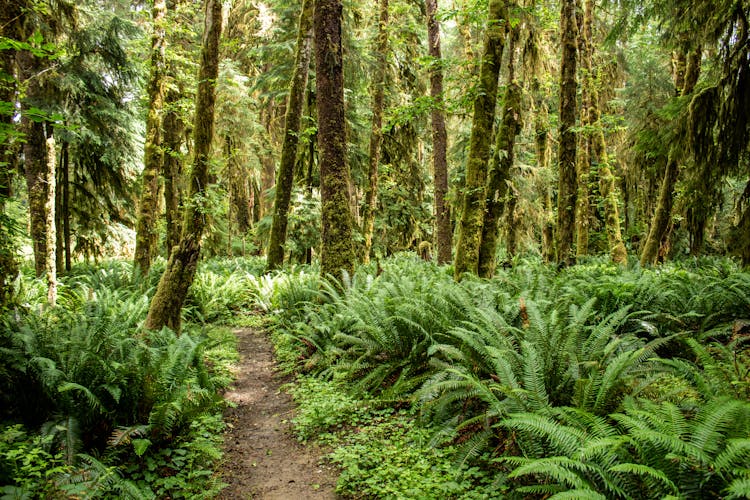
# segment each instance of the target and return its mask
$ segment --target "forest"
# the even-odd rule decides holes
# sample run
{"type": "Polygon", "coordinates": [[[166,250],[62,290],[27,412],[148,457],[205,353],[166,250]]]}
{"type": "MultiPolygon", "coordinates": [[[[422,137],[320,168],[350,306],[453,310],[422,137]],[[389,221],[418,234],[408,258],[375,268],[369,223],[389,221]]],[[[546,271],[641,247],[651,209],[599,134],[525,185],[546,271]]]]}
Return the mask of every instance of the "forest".
{"type": "Polygon", "coordinates": [[[265,498],[259,489],[238,490],[228,443],[238,422],[227,417],[256,410],[227,398],[256,354],[243,347],[248,334],[274,352],[273,370],[296,410],[279,420],[300,450],[319,450],[320,464],[336,472],[330,492],[318,482],[304,484],[306,498],[533,499],[750,498],[750,0],[0,0],[0,500],[75,498],[265,498]]]}

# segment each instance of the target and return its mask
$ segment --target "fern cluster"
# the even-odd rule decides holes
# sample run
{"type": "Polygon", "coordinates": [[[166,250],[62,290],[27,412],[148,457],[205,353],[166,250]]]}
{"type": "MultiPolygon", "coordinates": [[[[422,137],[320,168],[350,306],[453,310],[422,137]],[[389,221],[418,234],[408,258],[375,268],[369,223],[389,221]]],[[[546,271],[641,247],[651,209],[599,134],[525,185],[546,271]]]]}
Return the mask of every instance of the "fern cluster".
{"type": "MultiPolygon", "coordinates": [[[[57,450],[64,465],[71,468],[53,482],[67,492],[76,490],[75,484],[84,483],[95,490],[112,492],[131,487],[114,479],[121,478],[122,471],[111,466],[108,461],[120,462],[171,447],[189,433],[195,421],[222,409],[221,389],[229,382],[223,345],[233,341],[233,336],[205,332],[192,323],[179,336],[167,329],[157,332],[140,329],[148,308],[148,287],[132,279],[132,269],[127,265],[111,263],[96,269],[75,269],[60,285],[58,308],[30,305],[2,318],[0,336],[0,413],[0,418],[23,423],[28,429],[39,429],[47,438],[45,448],[57,450]],[[99,478],[101,488],[92,486],[91,478],[99,478]]],[[[237,288],[230,279],[214,283],[211,276],[200,272],[201,280],[223,290],[237,288]]],[[[216,306],[220,315],[226,306],[222,303],[216,306]]]]}
{"type": "Polygon", "coordinates": [[[710,494],[741,497],[749,485],[747,462],[749,362],[745,322],[750,306],[750,275],[726,260],[674,263],[650,271],[635,267],[624,269],[596,261],[560,271],[531,261],[500,271],[491,281],[470,278],[456,284],[447,269],[404,256],[380,263],[377,274],[367,267],[337,285],[285,276],[279,289],[268,288],[271,298],[294,297],[273,309],[278,343],[300,370],[347,382],[353,395],[365,395],[400,405],[408,401],[420,410],[422,421],[433,430],[432,444],[455,444],[460,462],[493,455],[498,477],[508,495],[566,498],[616,498],[693,497],[710,494]]]}

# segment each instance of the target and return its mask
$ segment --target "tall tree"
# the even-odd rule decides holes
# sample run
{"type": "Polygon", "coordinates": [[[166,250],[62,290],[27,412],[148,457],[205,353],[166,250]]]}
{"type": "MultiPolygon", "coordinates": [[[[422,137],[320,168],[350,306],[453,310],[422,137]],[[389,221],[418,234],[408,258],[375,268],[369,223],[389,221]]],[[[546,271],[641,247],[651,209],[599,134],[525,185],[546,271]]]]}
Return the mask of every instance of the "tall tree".
{"type": "MultiPolygon", "coordinates": [[[[674,200],[674,190],[678,180],[680,163],[684,156],[681,144],[676,143],[671,146],[659,191],[659,196],[649,232],[641,253],[640,264],[643,266],[656,264],[659,258],[661,248],[668,231],[674,200]]],[[[689,58],[694,66],[689,69],[686,68],[687,58],[681,50],[673,59],[673,79],[675,87],[675,93],[677,97],[688,95],[693,92],[700,66],[700,57],[693,57],[689,58]],[[688,80],[685,76],[687,70],[692,74],[688,80]]]]}
{"type": "Polygon", "coordinates": [[[137,272],[145,276],[148,272],[157,247],[157,228],[156,224],[158,207],[159,175],[162,169],[161,127],[164,102],[164,87],[167,7],[166,0],[153,0],[152,19],[153,30],[151,41],[150,73],[147,88],[149,103],[146,124],[146,136],[144,148],[144,167],[142,175],[142,187],[136,227],[136,244],[134,258],[134,267],[137,272]]]}
{"type": "MultiPolygon", "coordinates": [[[[495,149],[487,179],[486,198],[479,253],[478,270],[480,276],[489,278],[494,274],[496,263],[495,257],[500,219],[506,204],[505,200],[510,178],[510,170],[513,165],[515,140],[522,126],[521,117],[521,105],[522,91],[520,86],[515,80],[514,62],[515,56],[514,41],[518,34],[516,29],[510,36],[508,64],[509,68],[508,75],[509,83],[507,87],[504,100],[502,120],[497,132],[495,149]]],[[[512,214],[512,210],[508,210],[508,214],[512,214]]]]}
{"type": "Polygon", "coordinates": [[[269,270],[280,267],[284,258],[289,208],[294,178],[294,172],[297,156],[300,126],[311,55],[312,31],[314,0],[303,0],[299,19],[297,43],[294,68],[290,88],[285,120],[285,129],[280,163],[277,176],[271,231],[267,257],[267,266],[269,270]]]}
{"type": "Polygon", "coordinates": [[[562,0],[560,22],[560,30],[562,43],[560,75],[560,117],[558,159],[559,167],[556,259],[559,264],[570,264],[574,263],[573,246],[577,192],[576,171],[576,132],[575,134],[577,87],[576,75],[577,59],[577,45],[576,0],[562,0]]]}
{"type": "Polygon", "coordinates": [[[444,109],[443,88],[443,75],[440,30],[440,24],[437,18],[437,0],[426,0],[426,5],[428,36],[428,52],[432,59],[430,66],[430,94],[433,101],[431,113],[432,139],[432,153],[434,184],[437,255],[437,260],[440,264],[450,262],[452,253],[452,232],[449,207],[446,201],[446,195],[448,191],[447,146],[447,136],[444,109]]]}
{"type": "Polygon", "coordinates": [[[485,34],[483,56],[481,63],[479,84],[474,102],[474,108],[463,198],[463,209],[460,222],[455,261],[455,276],[458,280],[466,272],[478,274],[479,249],[481,241],[487,171],[497,96],[498,81],[507,27],[507,7],[503,0],[490,0],[487,28],[485,34]]]}
{"type": "Polygon", "coordinates": [[[318,121],[318,139],[320,155],[321,208],[322,230],[321,271],[323,275],[340,276],[342,271],[353,273],[355,256],[352,240],[352,216],[349,205],[349,169],[346,160],[347,153],[345,131],[342,40],[342,15],[343,9],[341,0],[316,0],[314,19],[316,70],[316,86],[318,121]]]}
{"type": "Polygon", "coordinates": [[[206,203],[205,196],[208,183],[208,172],[214,124],[215,88],[219,64],[219,45],[222,28],[222,4],[220,0],[205,0],[205,23],[203,36],[193,132],[194,146],[194,156],[190,180],[190,190],[185,211],[185,218],[180,242],[171,255],[150,305],[145,327],[157,331],[165,326],[179,332],[181,324],[181,309],[194,277],[200,254],[201,240],[206,224],[205,215],[206,203]]]}
{"type": "Polygon", "coordinates": [[[368,185],[365,194],[365,202],[362,217],[362,230],[364,239],[363,262],[368,264],[372,247],[375,215],[377,205],[379,168],[383,138],[382,124],[383,120],[388,46],[388,10],[389,4],[388,0],[379,0],[379,13],[375,52],[375,65],[372,77],[372,118],[369,151],[368,185]]]}

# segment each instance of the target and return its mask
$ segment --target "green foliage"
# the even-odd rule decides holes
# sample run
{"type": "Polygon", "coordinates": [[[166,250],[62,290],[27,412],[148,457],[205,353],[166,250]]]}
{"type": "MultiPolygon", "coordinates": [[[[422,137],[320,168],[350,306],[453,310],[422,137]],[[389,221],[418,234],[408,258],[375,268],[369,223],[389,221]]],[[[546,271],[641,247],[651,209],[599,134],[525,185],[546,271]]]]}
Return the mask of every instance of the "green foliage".
{"type": "MultiPolygon", "coordinates": [[[[447,456],[460,471],[482,465],[509,497],[612,498],[694,497],[709,491],[716,495],[741,496],[747,483],[747,442],[748,429],[746,321],[749,276],[731,262],[714,259],[668,264],[656,270],[620,268],[596,260],[560,271],[532,262],[519,262],[514,268],[502,270],[491,280],[468,279],[455,284],[447,270],[405,255],[364,267],[336,288],[302,274],[267,277],[267,309],[273,313],[274,339],[287,367],[316,375],[320,379],[305,378],[297,397],[304,409],[298,422],[306,437],[336,429],[334,459],[345,469],[339,487],[343,493],[379,496],[464,496],[431,482],[428,470],[440,470],[447,456]],[[395,437],[381,441],[367,430],[372,418],[364,408],[404,407],[416,409],[420,418],[403,427],[434,448],[428,452],[400,434],[398,425],[383,432],[395,437]],[[427,478],[422,484],[435,490],[417,492],[413,477],[427,478]]],[[[476,485],[488,480],[482,473],[469,481],[476,485]]]]}

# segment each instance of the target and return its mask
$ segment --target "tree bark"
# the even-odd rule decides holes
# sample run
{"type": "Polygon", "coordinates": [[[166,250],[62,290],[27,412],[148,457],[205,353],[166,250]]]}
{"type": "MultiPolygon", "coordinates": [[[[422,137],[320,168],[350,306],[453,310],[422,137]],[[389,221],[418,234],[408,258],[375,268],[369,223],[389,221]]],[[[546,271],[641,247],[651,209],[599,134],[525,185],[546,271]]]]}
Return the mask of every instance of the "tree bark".
{"type": "Polygon", "coordinates": [[[57,295],[57,276],[56,241],[57,243],[55,210],[56,200],[56,149],[54,137],[55,136],[51,135],[46,141],[46,170],[47,198],[45,201],[45,221],[46,249],[47,253],[46,258],[46,276],[48,288],[48,304],[52,307],[56,307],[57,295]]]}
{"type": "Polygon", "coordinates": [[[576,134],[574,130],[576,123],[576,92],[577,88],[576,75],[577,60],[575,0],[562,0],[560,28],[562,42],[560,80],[560,115],[558,161],[559,165],[557,232],[557,252],[556,259],[558,264],[567,265],[574,263],[575,259],[572,252],[575,229],[577,192],[576,173],[576,134]]]}
{"type": "Polygon", "coordinates": [[[592,37],[593,12],[588,9],[589,5],[588,0],[583,0],[586,2],[582,19],[577,16],[578,20],[582,21],[578,31],[578,57],[580,62],[581,92],[580,127],[583,131],[578,135],[577,158],[577,183],[576,236],[576,257],[580,258],[589,254],[589,234],[591,214],[589,186],[592,163],[592,135],[591,126],[593,121],[591,114],[594,105],[593,87],[595,83],[593,76],[592,58],[593,54],[592,37]]]}
{"type": "Polygon", "coordinates": [[[656,264],[658,260],[661,243],[667,231],[669,224],[673,202],[673,191],[678,177],[679,169],[679,165],[672,152],[670,154],[667,163],[663,180],[661,186],[657,205],[649,233],[641,254],[640,262],[641,266],[652,265],[656,264]]]}
{"type": "Polygon", "coordinates": [[[485,199],[485,189],[492,131],[495,114],[498,80],[506,31],[507,11],[505,2],[500,0],[490,0],[487,30],[485,34],[484,53],[481,64],[478,93],[474,103],[474,113],[470,138],[469,155],[466,167],[466,177],[463,198],[463,209],[460,220],[455,262],[455,277],[458,281],[465,272],[477,274],[478,270],[480,240],[482,236],[482,223],[485,199]]]}
{"type": "MultiPolygon", "coordinates": [[[[521,87],[515,82],[511,82],[508,86],[506,91],[502,121],[498,130],[495,150],[487,181],[485,208],[479,256],[478,270],[481,277],[489,278],[494,274],[496,265],[495,257],[497,245],[499,225],[506,203],[506,195],[508,191],[508,183],[510,179],[510,170],[513,165],[515,140],[521,128],[521,87]]],[[[511,61],[513,56],[511,52],[511,61]]]]}
{"type": "Polygon", "coordinates": [[[345,131],[342,38],[341,40],[342,0],[316,0],[314,24],[316,67],[316,86],[320,164],[322,237],[321,260],[321,272],[323,276],[329,275],[339,278],[343,272],[353,273],[355,256],[352,240],[352,216],[349,204],[349,170],[346,158],[347,153],[345,131]]]}
{"type": "Polygon", "coordinates": [[[162,169],[161,124],[164,101],[164,82],[166,38],[166,19],[167,9],[165,0],[154,0],[152,11],[153,23],[153,32],[151,40],[151,65],[147,91],[149,98],[149,105],[146,123],[146,135],[144,147],[144,169],[142,175],[142,188],[137,217],[136,232],[136,243],[134,259],[134,271],[142,276],[147,275],[152,261],[156,253],[157,235],[158,187],[158,177],[162,169]]]}
{"type": "Polygon", "coordinates": [[[435,204],[437,256],[438,265],[450,262],[452,251],[452,233],[449,207],[446,202],[446,197],[448,189],[447,146],[447,135],[444,111],[442,58],[441,51],[440,26],[437,16],[437,0],[426,0],[428,37],[428,48],[429,54],[433,59],[430,66],[430,93],[432,100],[431,120],[432,132],[434,188],[435,204]]]}
{"type": "Polygon", "coordinates": [[[372,119],[370,141],[369,145],[368,184],[365,194],[365,202],[362,217],[362,227],[364,239],[363,263],[369,262],[374,230],[374,223],[378,192],[378,174],[383,138],[382,126],[384,107],[388,44],[388,0],[379,0],[379,16],[375,55],[376,62],[372,79],[372,119]]]}
{"type": "MultiPolygon", "coordinates": [[[[549,170],[551,153],[548,109],[539,87],[539,82],[535,80],[534,85],[536,112],[534,129],[535,137],[535,150],[537,161],[537,165],[540,170],[549,170]]],[[[539,194],[542,201],[542,239],[541,244],[543,262],[551,262],[554,258],[554,216],[552,212],[552,201],[551,188],[545,180],[539,189],[539,194]]]]}
{"type": "Polygon", "coordinates": [[[165,93],[165,111],[163,121],[163,133],[162,144],[163,148],[162,173],[164,180],[165,213],[166,227],[166,255],[170,256],[173,248],[178,244],[181,231],[180,208],[182,201],[182,190],[180,184],[183,171],[183,157],[181,150],[185,128],[184,122],[177,107],[182,92],[172,89],[165,93]]]}
{"type": "Polygon", "coordinates": [[[181,309],[195,274],[200,254],[201,240],[205,227],[205,196],[208,180],[208,172],[214,124],[215,90],[219,61],[219,45],[222,27],[222,4],[220,0],[205,0],[205,23],[202,46],[194,124],[194,157],[190,182],[190,193],[186,209],[182,235],[179,243],[172,253],[150,305],[145,327],[154,330],[158,330],[166,326],[179,333],[181,323],[181,309]]]}
{"type": "Polygon", "coordinates": [[[271,230],[267,258],[267,267],[270,271],[283,265],[287,232],[288,216],[294,179],[294,172],[298,149],[300,126],[311,55],[312,31],[314,0],[303,0],[299,21],[294,71],[291,82],[285,120],[285,129],[280,164],[278,169],[271,230]]]}

